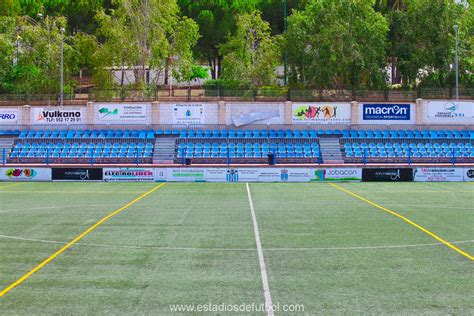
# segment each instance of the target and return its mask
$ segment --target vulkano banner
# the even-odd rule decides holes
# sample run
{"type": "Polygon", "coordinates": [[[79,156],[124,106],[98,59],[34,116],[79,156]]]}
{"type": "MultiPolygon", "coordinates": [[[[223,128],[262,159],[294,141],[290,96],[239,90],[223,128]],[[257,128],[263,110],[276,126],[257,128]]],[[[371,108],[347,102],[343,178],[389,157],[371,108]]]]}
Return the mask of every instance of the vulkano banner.
{"type": "Polygon", "coordinates": [[[416,168],[414,171],[414,181],[421,182],[460,182],[464,181],[464,168],[416,168]]]}
{"type": "Polygon", "coordinates": [[[464,171],[464,181],[470,182],[474,181],[474,168],[464,168],[463,173],[464,171]]]}
{"type": "Polygon", "coordinates": [[[52,181],[52,172],[51,168],[31,168],[15,167],[10,168],[0,168],[0,181],[52,181]]]}
{"type": "Polygon", "coordinates": [[[103,180],[106,182],[151,182],[155,181],[154,168],[103,168],[103,180]]]}
{"type": "Polygon", "coordinates": [[[350,124],[351,120],[351,103],[294,103],[292,105],[292,122],[298,124],[350,124]]]}
{"type": "Polygon", "coordinates": [[[334,180],[339,181],[361,181],[362,179],[362,168],[327,168],[329,169],[324,169],[324,180],[330,181],[334,180]]]}
{"type": "Polygon", "coordinates": [[[43,108],[31,107],[31,124],[59,125],[78,124],[86,124],[86,108],[52,107],[43,108]]]}

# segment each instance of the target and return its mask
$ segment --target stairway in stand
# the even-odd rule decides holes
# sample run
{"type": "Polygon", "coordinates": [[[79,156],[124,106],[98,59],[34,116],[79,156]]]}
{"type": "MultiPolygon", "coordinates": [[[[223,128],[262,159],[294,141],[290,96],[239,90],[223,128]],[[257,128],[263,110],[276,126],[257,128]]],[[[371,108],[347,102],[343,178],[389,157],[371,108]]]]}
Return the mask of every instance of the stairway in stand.
{"type": "Polygon", "coordinates": [[[320,138],[319,141],[323,163],[330,164],[343,164],[344,162],[342,155],[341,147],[340,145],[339,138],[333,137],[327,138],[320,138]]]}
{"type": "Polygon", "coordinates": [[[174,160],[175,154],[176,140],[177,138],[173,136],[158,136],[155,140],[154,152],[153,157],[153,164],[172,164],[174,160]]]}
{"type": "Polygon", "coordinates": [[[0,138],[0,163],[1,165],[4,161],[6,162],[8,155],[10,152],[13,146],[14,142],[14,138],[2,138],[4,137],[0,138]],[[5,155],[4,157],[4,153],[5,151],[5,155]]]}

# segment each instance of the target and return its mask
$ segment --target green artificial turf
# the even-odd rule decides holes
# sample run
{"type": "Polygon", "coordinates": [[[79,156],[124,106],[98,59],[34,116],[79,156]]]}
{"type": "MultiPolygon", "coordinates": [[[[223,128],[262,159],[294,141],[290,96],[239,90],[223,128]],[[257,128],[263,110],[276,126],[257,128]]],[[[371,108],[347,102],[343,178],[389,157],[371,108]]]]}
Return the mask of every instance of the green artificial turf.
{"type": "MultiPolygon", "coordinates": [[[[168,183],[107,221],[0,299],[0,314],[175,314],[169,306],[174,304],[201,305],[259,305],[264,303],[263,287],[250,209],[245,183],[168,183]]],[[[398,218],[368,204],[326,183],[292,184],[250,184],[267,270],[272,301],[281,307],[304,306],[304,314],[474,314],[474,262],[443,245],[432,245],[436,240],[398,218]]],[[[102,218],[156,186],[151,183],[23,183],[18,185],[0,187],[0,291],[29,271],[102,218]]],[[[341,187],[405,216],[448,241],[474,240],[474,185],[467,183],[341,183],[341,187]]],[[[472,241],[454,245],[473,255],[474,245],[472,241]]]]}

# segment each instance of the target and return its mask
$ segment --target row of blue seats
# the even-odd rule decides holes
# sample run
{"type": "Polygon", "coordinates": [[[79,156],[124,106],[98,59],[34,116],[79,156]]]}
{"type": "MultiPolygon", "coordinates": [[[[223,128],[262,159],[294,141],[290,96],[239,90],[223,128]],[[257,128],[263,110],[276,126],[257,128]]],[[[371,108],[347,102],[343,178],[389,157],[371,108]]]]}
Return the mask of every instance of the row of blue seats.
{"type": "Polygon", "coordinates": [[[365,153],[380,152],[386,152],[415,153],[419,152],[420,153],[430,152],[437,153],[469,153],[474,150],[471,148],[443,148],[437,147],[439,148],[345,148],[344,151],[348,153],[356,152],[354,153],[362,152],[360,153],[367,152],[365,153]]]}
{"type": "Polygon", "coordinates": [[[123,150],[109,149],[97,149],[93,150],[85,149],[56,149],[52,151],[41,149],[22,149],[20,150],[13,150],[10,154],[10,158],[43,158],[47,157],[58,158],[106,158],[133,158],[137,157],[144,158],[151,158],[153,154],[151,150],[145,149],[123,150]]]}
{"type": "Polygon", "coordinates": [[[233,153],[260,153],[264,154],[273,153],[290,153],[319,154],[320,152],[318,148],[315,149],[311,148],[279,148],[275,149],[265,148],[209,148],[184,148],[178,150],[178,154],[189,153],[228,153],[226,152],[233,153]]]}
{"type": "Polygon", "coordinates": [[[20,134],[22,132],[19,130],[4,130],[0,129],[0,136],[16,136],[20,134]]]}
{"type": "Polygon", "coordinates": [[[473,145],[470,143],[441,143],[380,143],[374,144],[376,143],[360,143],[362,144],[356,143],[345,143],[343,148],[403,148],[410,148],[414,149],[419,148],[473,148],[473,145]]]}
{"type": "Polygon", "coordinates": [[[474,131],[462,130],[463,131],[453,130],[387,130],[342,130],[342,137],[347,138],[425,138],[429,139],[446,138],[468,138],[474,139],[474,131]]]}
{"type": "MultiPolygon", "coordinates": [[[[258,158],[267,158],[268,153],[254,152],[221,152],[217,153],[217,152],[212,153],[206,152],[198,153],[178,153],[177,158],[208,158],[206,159],[213,158],[258,158]]],[[[286,153],[281,152],[277,152],[276,155],[279,158],[320,158],[320,155],[316,153],[306,153],[284,152],[286,153]]]]}
{"type": "Polygon", "coordinates": [[[451,153],[426,152],[365,152],[349,152],[344,155],[348,158],[353,158],[351,157],[360,158],[409,158],[407,157],[416,158],[452,158],[453,156],[457,158],[466,158],[468,157],[473,158],[474,156],[474,152],[469,153],[465,152],[463,153],[459,152],[451,153]]]}
{"type": "Polygon", "coordinates": [[[31,130],[29,131],[22,131],[19,136],[20,139],[28,138],[41,139],[53,139],[57,138],[64,139],[77,139],[82,138],[86,139],[90,138],[94,139],[99,138],[99,139],[108,138],[128,138],[151,139],[155,138],[155,131],[151,130],[51,130],[31,130]]]}
{"type": "Polygon", "coordinates": [[[66,143],[40,143],[34,142],[36,143],[17,143],[13,148],[47,148],[51,149],[56,148],[154,148],[152,143],[109,143],[66,143]]]}
{"type": "Polygon", "coordinates": [[[341,130],[330,130],[326,131],[322,130],[317,131],[315,130],[298,130],[300,129],[293,130],[289,129],[285,130],[281,129],[277,130],[272,129],[252,130],[216,130],[195,130],[192,129],[188,130],[182,130],[178,133],[180,138],[291,138],[315,138],[319,135],[341,135],[341,130]]]}
{"type": "Polygon", "coordinates": [[[194,143],[190,142],[188,143],[180,143],[178,146],[179,149],[192,148],[268,148],[272,149],[281,148],[319,148],[319,143],[303,143],[305,144],[299,143],[236,143],[238,144],[232,143],[194,143]]]}

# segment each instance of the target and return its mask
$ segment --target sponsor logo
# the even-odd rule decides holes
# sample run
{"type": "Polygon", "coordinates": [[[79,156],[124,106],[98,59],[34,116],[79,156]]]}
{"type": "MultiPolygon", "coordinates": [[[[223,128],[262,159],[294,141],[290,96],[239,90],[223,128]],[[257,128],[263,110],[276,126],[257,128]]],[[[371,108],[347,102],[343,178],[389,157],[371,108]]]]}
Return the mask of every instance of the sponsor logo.
{"type": "Polygon", "coordinates": [[[461,118],[466,116],[464,112],[460,111],[459,106],[459,104],[452,102],[448,102],[444,104],[443,109],[442,111],[438,111],[435,115],[435,117],[444,118],[450,118],[457,117],[461,118]]]}
{"type": "Polygon", "coordinates": [[[48,118],[80,118],[81,116],[81,112],[79,111],[70,111],[72,112],[66,111],[42,111],[38,116],[36,120],[38,121],[47,119],[48,118]]]}
{"type": "Polygon", "coordinates": [[[105,118],[106,116],[113,115],[118,115],[119,111],[118,108],[116,108],[112,110],[104,107],[99,109],[98,112],[102,115],[101,118],[105,118]]]}
{"type": "Polygon", "coordinates": [[[376,171],[375,173],[375,177],[388,178],[392,181],[396,181],[400,180],[400,170],[398,169],[394,170],[382,171],[376,171]]]}
{"type": "Polygon", "coordinates": [[[281,181],[288,181],[289,179],[289,173],[287,169],[282,169],[280,175],[281,181]]]}
{"type": "Polygon", "coordinates": [[[226,174],[226,181],[229,182],[238,182],[239,180],[239,171],[235,169],[227,169],[226,174]]]}
{"type": "Polygon", "coordinates": [[[363,119],[366,120],[410,120],[410,104],[363,104],[363,119]]]}
{"type": "Polygon", "coordinates": [[[33,178],[37,175],[37,172],[33,169],[9,169],[4,173],[10,178],[16,178],[20,177],[33,178]]]}
{"type": "Polygon", "coordinates": [[[327,180],[361,180],[361,169],[340,168],[330,168],[324,170],[324,179],[327,180]]]}
{"type": "Polygon", "coordinates": [[[474,178],[474,169],[469,169],[468,171],[467,169],[466,176],[469,178],[474,178]]]}
{"type": "Polygon", "coordinates": [[[144,177],[153,176],[153,172],[148,170],[133,171],[129,170],[118,170],[116,171],[104,171],[104,175],[106,176],[117,177],[144,177]]]}
{"type": "Polygon", "coordinates": [[[301,106],[294,110],[293,114],[297,119],[302,120],[308,119],[323,118],[329,120],[337,117],[337,106],[313,106],[301,106]]]}
{"type": "Polygon", "coordinates": [[[0,113],[0,120],[15,120],[16,118],[16,114],[14,113],[0,113]]]}

